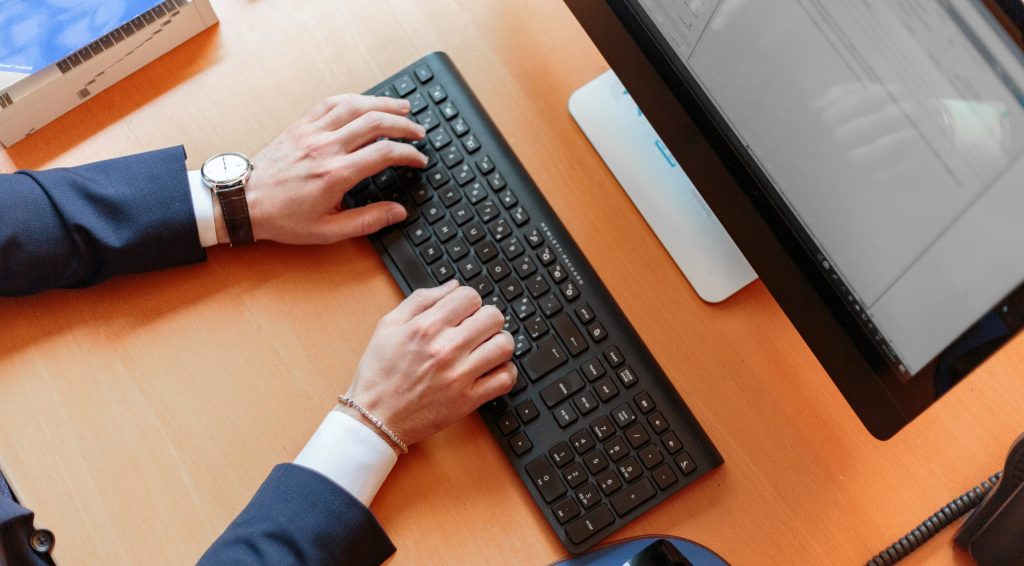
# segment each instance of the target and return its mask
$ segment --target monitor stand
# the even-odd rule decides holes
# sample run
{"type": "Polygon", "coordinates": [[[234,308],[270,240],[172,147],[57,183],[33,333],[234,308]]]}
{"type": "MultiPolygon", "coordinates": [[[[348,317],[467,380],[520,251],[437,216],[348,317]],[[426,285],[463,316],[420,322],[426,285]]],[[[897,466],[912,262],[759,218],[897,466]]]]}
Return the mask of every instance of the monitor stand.
{"type": "Polygon", "coordinates": [[[713,303],[721,302],[757,278],[752,268],[632,99],[613,71],[609,70],[573,93],[569,100],[569,111],[701,299],[713,303]]]}

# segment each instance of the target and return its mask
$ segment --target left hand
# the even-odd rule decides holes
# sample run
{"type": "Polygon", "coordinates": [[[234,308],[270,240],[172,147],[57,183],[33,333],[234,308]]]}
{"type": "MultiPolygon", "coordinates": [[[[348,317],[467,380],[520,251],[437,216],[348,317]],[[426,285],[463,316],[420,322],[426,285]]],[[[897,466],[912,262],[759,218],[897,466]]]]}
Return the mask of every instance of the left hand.
{"type": "MultiPolygon", "coordinates": [[[[397,202],[381,202],[350,210],[339,210],[339,204],[344,194],[362,180],[393,166],[424,167],[428,158],[409,144],[380,138],[419,140],[426,135],[423,127],[407,118],[409,103],[402,99],[346,94],[324,100],[270,143],[253,158],[254,167],[246,192],[254,237],[258,240],[269,240],[290,244],[329,244],[345,239],[369,234],[406,219],[405,209],[397,202]]],[[[214,199],[218,241],[226,244],[229,240],[218,201],[214,199]]]]}

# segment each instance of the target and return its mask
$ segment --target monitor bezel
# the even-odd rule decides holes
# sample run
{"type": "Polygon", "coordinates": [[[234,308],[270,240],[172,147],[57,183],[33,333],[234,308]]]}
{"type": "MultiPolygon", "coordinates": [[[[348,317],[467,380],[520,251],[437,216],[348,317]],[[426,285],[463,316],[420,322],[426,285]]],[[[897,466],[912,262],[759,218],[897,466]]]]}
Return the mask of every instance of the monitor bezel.
{"type": "MultiPolygon", "coordinates": [[[[781,202],[778,192],[725,120],[669,46],[651,30],[653,25],[642,11],[633,10],[637,0],[565,1],[708,203],[871,435],[887,440],[949,390],[938,390],[934,376],[939,355],[909,379],[899,373],[857,317],[840,290],[822,269],[811,238],[781,202]]],[[[1010,305],[1023,312],[1024,284],[994,307],[990,317],[1010,305]]],[[[995,346],[995,350],[1009,340],[1019,327],[995,346]]],[[[982,363],[994,350],[970,366],[969,370],[982,363]]]]}

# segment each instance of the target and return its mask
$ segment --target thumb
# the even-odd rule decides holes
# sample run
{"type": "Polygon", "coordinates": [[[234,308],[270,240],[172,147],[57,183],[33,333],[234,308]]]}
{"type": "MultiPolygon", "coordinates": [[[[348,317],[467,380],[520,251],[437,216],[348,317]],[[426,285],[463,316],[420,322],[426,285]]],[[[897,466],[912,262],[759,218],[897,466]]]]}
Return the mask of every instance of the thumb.
{"type": "Polygon", "coordinates": [[[345,239],[368,235],[405,219],[407,214],[405,209],[401,204],[394,202],[379,202],[360,207],[346,210],[329,216],[324,219],[322,229],[328,242],[335,242],[345,239]]]}

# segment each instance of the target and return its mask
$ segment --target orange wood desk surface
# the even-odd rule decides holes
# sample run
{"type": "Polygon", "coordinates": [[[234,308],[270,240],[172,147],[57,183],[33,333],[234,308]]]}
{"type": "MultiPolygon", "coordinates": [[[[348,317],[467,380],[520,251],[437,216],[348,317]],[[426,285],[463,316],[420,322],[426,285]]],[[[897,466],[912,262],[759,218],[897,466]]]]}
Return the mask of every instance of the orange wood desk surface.
{"type": "MultiPolygon", "coordinates": [[[[765,288],[756,282],[720,306],[701,303],[573,122],[566,107],[570,93],[608,67],[567,9],[558,1],[226,0],[213,2],[223,22],[0,155],[0,171],[70,165],[184,143],[193,169],[213,152],[236,150],[252,154],[313,104],[332,93],[362,90],[431,50],[447,50],[722,453],[726,465],[622,530],[615,538],[665,532],[702,542],[735,564],[858,564],[949,500],[1000,467],[1010,442],[1024,427],[1024,343],[1017,339],[892,440],[882,443],[868,435],[765,288]]],[[[292,460],[344,389],[378,317],[393,307],[402,296],[367,240],[325,247],[292,248],[266,243],[245,249],[214,249],[205,264],[115,280],[91,289],[0,301],[0,461],[16,490],[57,538],[55,557],[62,564],[181,564],[193,562],[243,507],[275,463],[292,460]]],[[[397,465],[372,507],[399,549],[392,564],[545,564],[565,553],[479,418],[473,415],[417,447],[397,465]]],[[[967,563],[966,555],[953,549],[950,530],[922,549],[907,564],[967,563]]]]}

